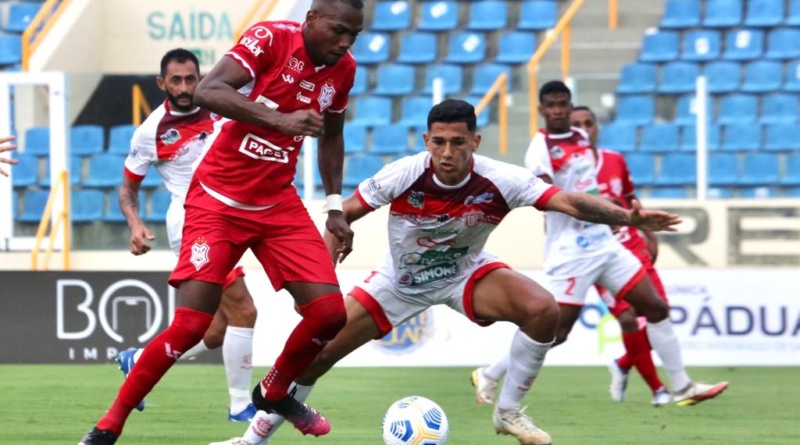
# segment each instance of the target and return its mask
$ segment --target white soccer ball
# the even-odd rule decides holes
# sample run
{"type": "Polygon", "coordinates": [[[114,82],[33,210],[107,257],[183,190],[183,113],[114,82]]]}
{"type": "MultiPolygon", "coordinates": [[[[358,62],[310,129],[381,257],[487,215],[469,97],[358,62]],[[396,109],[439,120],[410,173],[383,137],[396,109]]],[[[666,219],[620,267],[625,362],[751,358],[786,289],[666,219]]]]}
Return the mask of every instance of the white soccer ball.
{"type": "Polygon", "coordinates": [[[436,403],[426,398],[417,396],[410,396],[399,400],[391,405],[384,416],[383,425],[383,438],[386,445],[443,445],[447,442],[449,431],[449,425],[444,410],[436,403]]]}

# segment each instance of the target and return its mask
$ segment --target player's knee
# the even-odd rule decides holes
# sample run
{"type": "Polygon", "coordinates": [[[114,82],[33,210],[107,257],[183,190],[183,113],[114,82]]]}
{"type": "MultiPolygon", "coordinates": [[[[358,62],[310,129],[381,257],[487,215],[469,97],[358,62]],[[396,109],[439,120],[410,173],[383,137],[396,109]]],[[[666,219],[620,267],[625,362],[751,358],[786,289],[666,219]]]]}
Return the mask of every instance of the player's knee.
{"type": "Polygon", "coordinates": [[[637,331],[639,327],[637,319],[636,312],[631,308],[624,311],[617,316],[618,321],[623,332],[633,332],[637,331]]]}
{"type": "Polygon", "coordinates": [[[669,307],[664,301],[660,300],[656,300],[647,306],[647,308],[641,312],[646,318],[648,322],[655,323],[662,321],[669,316],[669,307]]]}
{"type": "Polygon", "coordinates": [[[328,341],[334,338],[339,331],[345,326],[347,318],[343,297],[341,293],[330,293],[317,298],[309,303],[299,306],[300,311],[304,318],[309,324],[314,333],[316,338],[324,341],[328,341]]]}
{"type": "Polygon", "coordinates": [[[559,308],[557,303],[553,297],[548,291],[544,291],[530,294],[526,297],[522,313],[525,320],[530,320],[541,328],[545,328],[554,332],[558,325],[559,317],[559,308]]]}

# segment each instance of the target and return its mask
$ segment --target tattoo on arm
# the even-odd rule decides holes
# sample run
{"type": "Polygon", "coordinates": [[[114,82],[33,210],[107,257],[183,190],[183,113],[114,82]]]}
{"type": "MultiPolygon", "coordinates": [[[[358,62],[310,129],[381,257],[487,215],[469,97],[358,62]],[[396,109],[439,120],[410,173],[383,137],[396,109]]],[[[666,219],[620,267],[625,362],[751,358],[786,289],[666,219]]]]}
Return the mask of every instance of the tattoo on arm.
{"type": "Polygon", "coordinates": [[[139,204],[138,193],[128,189],[122,188],[120,194],[119,199],[120,207],[123,211],[127,208],[132,209],[134,214],[138,214],[139,208],[139,204]]]}
{"type": "Polygon", "coordinates": [[[630,221],[628,211],[602,198],[586,194],[574,194],[571,201],[574,208],[578,213],[573,217],[589,222],[620,226],[623,225],[630,225],[630,221]]]}

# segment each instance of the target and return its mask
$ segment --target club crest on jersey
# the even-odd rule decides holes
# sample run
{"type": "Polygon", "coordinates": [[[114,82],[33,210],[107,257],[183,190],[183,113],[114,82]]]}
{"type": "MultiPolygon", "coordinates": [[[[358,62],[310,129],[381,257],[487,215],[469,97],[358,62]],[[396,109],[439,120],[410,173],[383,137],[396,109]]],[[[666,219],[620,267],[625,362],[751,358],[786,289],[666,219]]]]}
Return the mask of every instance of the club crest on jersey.
{"type": "Polygon", "coordinates": [[[329,107],[332,103],[334,94],[335,94],[335,88],[329,83],[325,83],[321,88],[318,100],[320,107],[320,111],[323,111],[329,107]]]}
{"type": "Polygon", "coordinates": [[[163,144],[168,145],[175,143],[181,139],[181,135],[179,131],[173,128],[171,128],[162,134],[159,138],[163,144]]]}
{"type": "Polygon", "coordinates": [[[565,154],[564,150],[559,146],[554,146],[554,147],[550,149],[550,154],[553,159],[556,160],[563,158],[565,154]]]}
{"type": "Polygon", "coordinates": [[[424,192],[410,191],[407,201],[412,207],[420,209],[424,208],[424,192]]]}
{"type": "Polygon", "coordinates": [[[495,194],[491,192],[487,192],[476,196],[471,195],[466,198],[464,202],[464,206],[477,205],[488,203],[492,201],[495,194]]]}
{"type": "Polygon", "coordinates": [[[478,225],[482,221],[484,213],[479,211],[477,212],[467,212],[463,214],[461,218],[464,223],[467,227],[474,227],[478,225]]]}
{"type": "Polygon", "coordinates": [[[192,247],[192,252],[190,260],[192,264],[196,267],[196,270],[200,270],[202,266],[209,262],[208,254],[210,250],[210,246],[206,243],[206,239],[203,237],[197,237],[195,242],[192,247]]]}

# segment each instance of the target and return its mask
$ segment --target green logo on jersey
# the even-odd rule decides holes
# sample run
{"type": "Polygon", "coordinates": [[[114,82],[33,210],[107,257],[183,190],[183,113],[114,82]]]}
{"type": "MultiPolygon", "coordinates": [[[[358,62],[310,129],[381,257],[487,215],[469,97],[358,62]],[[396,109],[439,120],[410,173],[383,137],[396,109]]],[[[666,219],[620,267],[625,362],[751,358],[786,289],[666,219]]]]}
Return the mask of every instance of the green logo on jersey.
{"type": "Polygon", "coordinates": [[[426,267],[437,263],[448,262],[452,262],[465,255],[468,251],[468,247],[462,247],[460,248],[450,248],[444,251],[428,250],[422,253],[415,252],[404,254],[400,260],[400,268],[406,268],[412,266],[421,266],[426,267]]]}
{"type": "Polygon", "coordinates": [[[413,273],[411,272],[407,272],[400,277],[399,283],[401,286],[416,287],[423,286],[428,284],[457,276],[460,270],[457,264],[451,263],[453,264],[441,264],[428,267],[413,273]]]}

